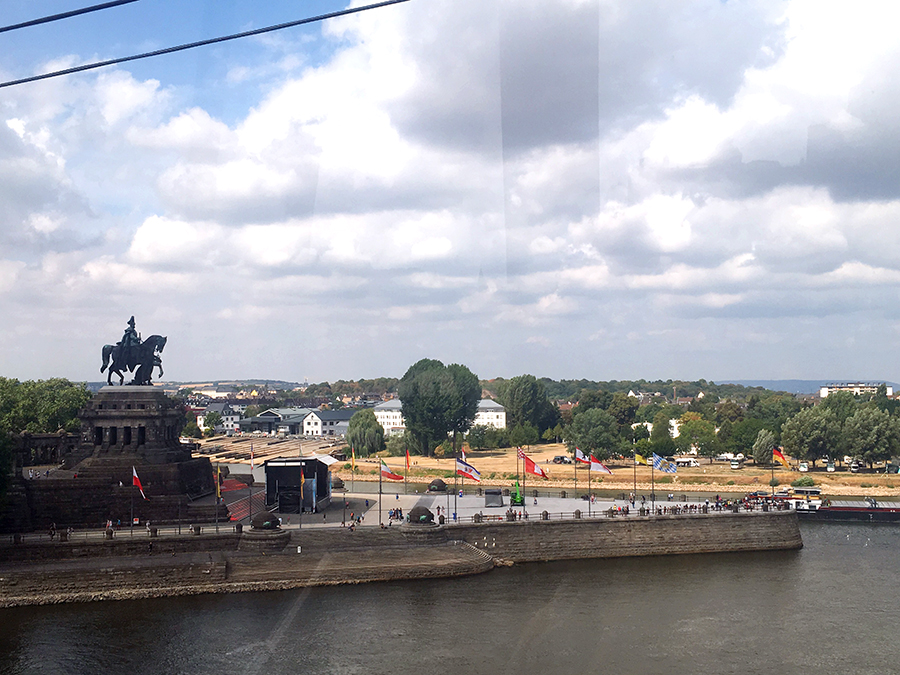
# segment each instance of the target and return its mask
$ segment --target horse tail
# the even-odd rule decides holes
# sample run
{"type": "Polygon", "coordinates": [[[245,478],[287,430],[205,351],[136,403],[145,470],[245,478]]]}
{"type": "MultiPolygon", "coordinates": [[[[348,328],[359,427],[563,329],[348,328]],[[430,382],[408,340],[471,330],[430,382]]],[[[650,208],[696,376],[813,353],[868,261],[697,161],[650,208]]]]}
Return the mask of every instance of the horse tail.
{"type": "Polygon", "coordinates": [[[102,349],[102,365],[100,369],[100,373],[104,372],[108,365],[109,360],[112,350],[113,345],[104,345],[102,349]]]}

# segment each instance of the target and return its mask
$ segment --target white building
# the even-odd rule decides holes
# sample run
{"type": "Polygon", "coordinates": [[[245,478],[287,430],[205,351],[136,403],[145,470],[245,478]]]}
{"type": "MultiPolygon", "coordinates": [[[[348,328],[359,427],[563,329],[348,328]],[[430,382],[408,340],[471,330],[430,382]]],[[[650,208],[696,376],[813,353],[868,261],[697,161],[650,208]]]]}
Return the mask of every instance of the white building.
{"type": "Polygon", "coordinates": [[[487,426],[502,429],[506,429],[506,415],[505,408],[498,403],[490,399],[483,399],[479,401],[477,410],[474,421],[474,425],[479,426],[487,426]]]}
{"type": "MultiPolygon", "coordinates": [[[[885,383],[861,383],[834,383],[821,387],[819,392],[820,398],[826,398],[830,393],[834,393],[842,391],[848,391],[854,395],[873,395],[877,392],[878,387],[885,383]]],[[[886,394],[889,398],[893,396],[893,391],[892,386],[886,386],[886,394]]]]}
{"type": "Polygon", "coordinates": [[[303,428],[303,434],[307,436],[344,436],[348,429],[350,419],[359,409],[345,408],[338,410],[312,411],[304,417],[302,424],[303,428]]]}
{"type": "Polygon", "coordinates": [[[405,423],[401,411],[402,402],[398,399],[392,399],[375,405],[373,411],[377,420],[384,430],[386,436],[397,434],[402,434],[405,430],[405,423]]]}
{"type": "MultiPolygon", "coordinates": [[[[402,402],[398,399],[393,399],[376,405],[373,410],[376,418],[384,430],[386,435],[401,434],[406,430],[405,421],[402,415],[402,402]]],[[[506,412],[503,406],[490,399],[483,399],[479,401],[474,421],[474,425],[490,426],[499,429],[506,429],[506,412]]]]}

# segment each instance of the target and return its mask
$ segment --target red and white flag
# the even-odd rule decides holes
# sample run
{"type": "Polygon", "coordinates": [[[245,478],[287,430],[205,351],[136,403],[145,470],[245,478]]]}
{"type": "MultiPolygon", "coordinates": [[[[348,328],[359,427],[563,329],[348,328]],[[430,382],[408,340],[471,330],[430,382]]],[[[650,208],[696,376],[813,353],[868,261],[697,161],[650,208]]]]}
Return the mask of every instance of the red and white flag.
{"type": "Polygon", "coordinates": [[[575,450],[575,460],[580,463],[587,464],[591,464],[591,462],[588,458],[580,449],[576,447],[575,450]]]}
{"type": "Polygon", "coordinates": [[[253,445],[251,441],[250,450],[250,462],[251,474],[254,469],[254,456],[253,445]]]}
{"type": "Polygon", "coordinates": [[[480,472],[471,465],[462,460],[456,459],[456,473],[461,476],[470,478],[472,480],[479,482],[481,481],[480,472]]]}
{"type": "Polygon", "coordinates": [[[524,453],[521,447],[518,451],[518,457],[524,461],[524,471],[544,478],[549,478],[548,472],[536,463],[524,453]]]}
{"type": "Polygon", "coordinates": [[[142,485],[139,478],[135,468],[133,465],[133,486],[137,486],[144,500],[148,500],[143,490],[142,485]]]}
{"type": "Polygon", "coordinates": [[[612,471],[601,462],[595,457],[592,454],[590,457],[590,471],[594,471],[607,474],[612,475],[612,471]]]}
{"type": "Polygon", "coordinates": [[[397,474],[391,471],[386,464],[382,458],[381,463],[381,477],[392,480],[403,480],[403,476],[397,474]]]}

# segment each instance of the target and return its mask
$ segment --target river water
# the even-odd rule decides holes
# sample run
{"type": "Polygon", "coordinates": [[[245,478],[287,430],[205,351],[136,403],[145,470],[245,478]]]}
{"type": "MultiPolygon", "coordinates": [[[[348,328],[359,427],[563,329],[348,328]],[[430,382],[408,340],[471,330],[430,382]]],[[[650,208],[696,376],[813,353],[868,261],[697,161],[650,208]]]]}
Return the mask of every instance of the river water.
{"type": "Polygon", "coordinates": [[[792,552],[684,556],[528,564],[461,579],[362,585],[285,591],[0,610],[0,673],[141,674],[260,673],[417,674],[436,672],[573,674],[590,672],[634,674],[819,673],[900,673],[900,526],[803,523],[804,550],[792,552]]]}

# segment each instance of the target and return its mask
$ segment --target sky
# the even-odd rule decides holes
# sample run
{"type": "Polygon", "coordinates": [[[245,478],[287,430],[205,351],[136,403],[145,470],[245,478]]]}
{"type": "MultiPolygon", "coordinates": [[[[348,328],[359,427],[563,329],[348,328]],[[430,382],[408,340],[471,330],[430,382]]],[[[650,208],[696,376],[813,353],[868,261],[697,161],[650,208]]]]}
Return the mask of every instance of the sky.
{"type": "MultiPolygon", "coordinates": [[[[482,379],[529,374],[556,379],[807,379],[900,381],[896,352],[900,338],[900,40],[900,3],[888,1],[772,0],[413,0],[400,4],[233,42],[0,89],[0,377],[98,381],[102,346],[119,341],[131,315],[141,336],[166,335],[165,379],[183,381],[265,378],[313,382],[401,375],[421,357],[466,365],[482,379]]],[[[3,81],[358,6],[336,1],[142,0],[117,8],[0,35],[0,77],[3,81]]],[[[92,4],[73,0],[4,0],[3,26],[92,4]]]]}

